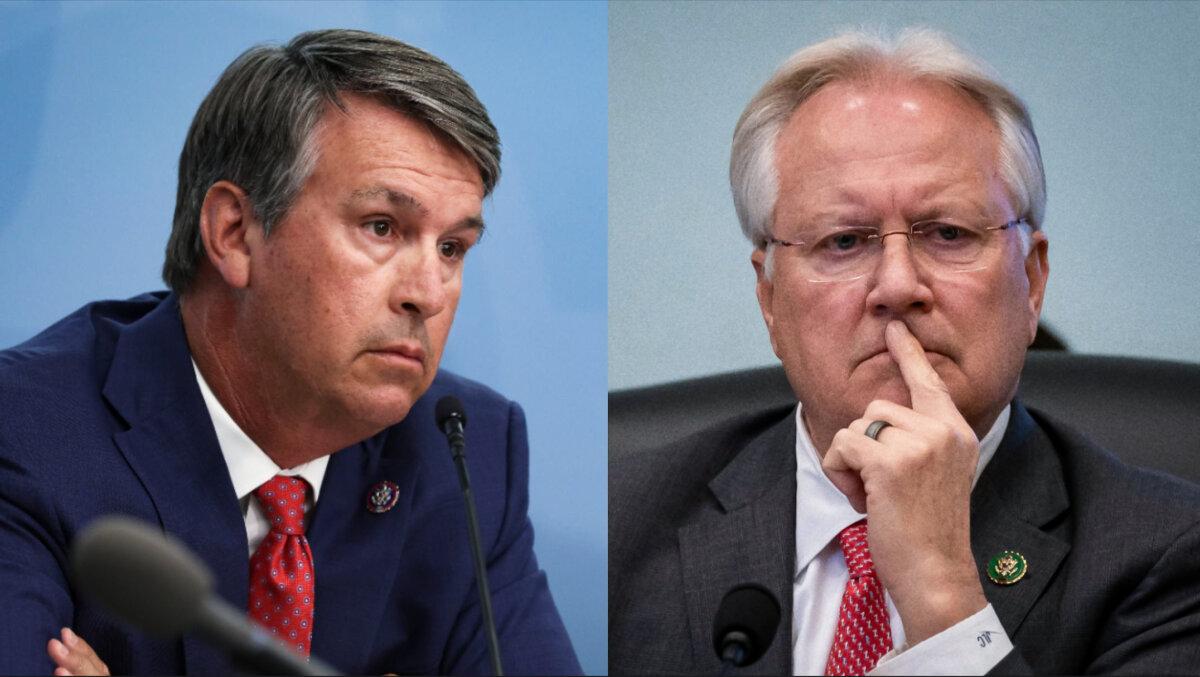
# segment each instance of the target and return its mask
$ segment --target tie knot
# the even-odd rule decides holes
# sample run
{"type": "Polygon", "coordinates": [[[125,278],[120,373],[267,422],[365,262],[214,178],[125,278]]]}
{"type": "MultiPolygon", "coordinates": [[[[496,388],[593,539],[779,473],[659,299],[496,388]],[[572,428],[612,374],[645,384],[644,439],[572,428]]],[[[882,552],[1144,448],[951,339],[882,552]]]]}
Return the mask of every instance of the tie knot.
{"type": "Polygon", "coordinates": [[[277,475],[256,489],[254,493],[270,522],[272,531],[293,535],[303,535],[305,531],[304,506],[308,494],[309,486],[306,481],[298,477],[277,475]]]}
{"type": "Polygon", "coordinates": [[[868,546],[867,531],[867,524],[865,520],[861,520],[839,531],[838,538],[849,572],[852,577],[857,577],[874,572],[873,565],[868,546]]]}

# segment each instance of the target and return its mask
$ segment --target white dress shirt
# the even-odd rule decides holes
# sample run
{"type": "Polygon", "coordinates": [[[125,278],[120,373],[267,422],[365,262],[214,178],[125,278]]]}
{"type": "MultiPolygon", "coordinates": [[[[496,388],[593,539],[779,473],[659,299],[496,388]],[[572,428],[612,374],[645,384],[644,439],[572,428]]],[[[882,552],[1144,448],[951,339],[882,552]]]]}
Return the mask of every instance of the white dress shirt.
{"type": "Polygon", "coordinates": [[[305,504],[306,513],[311,510],[318,498],[329,459],[327,455],[289,469],[281,469],[241,429],[214,395],[193,360],[193,366],[201,393],[215,430],[219,446],[230,474],[233,486],[240,504],[245,523],[249,550],[248,555],[252,555],[260,542],[270,532],[270,524],[258,501],[252,498],[253,491],[276,475],[298,476],[306,480],[313,489],[305,504]]]}
{"type": "MultiPolygon", "coordinates": [[[[852,508],[848,500],[832,483],[821,468],[821,461],[803,421],[801,407],[797,406],[795,415],[797,472],[796,529],[796,568],[793,589],[792,641],[794,675],[823,674],[832,644],[844,591],[849,578],[847,566],[836,537],[840,530],[866,517],[852,508]]],[[[984,674],[998,663],[1013,647],[990,604],[976,614],[912,647],[906,647],[904,628],[890,596],[884,591],[894,649],[883,656],[870,675],[893,675],[984,674]]],[[[1005,407],[990,430],[980,442],[980,453],[972,487],[997,450],[1011,414],[1010,407],[1005,407]]]]}

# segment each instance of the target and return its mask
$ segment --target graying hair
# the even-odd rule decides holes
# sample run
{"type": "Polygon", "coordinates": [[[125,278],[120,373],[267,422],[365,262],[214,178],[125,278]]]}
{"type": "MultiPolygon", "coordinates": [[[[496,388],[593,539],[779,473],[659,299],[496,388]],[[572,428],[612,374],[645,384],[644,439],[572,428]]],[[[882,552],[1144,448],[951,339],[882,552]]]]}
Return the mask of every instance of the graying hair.
{"type": "Polygon", "coordinates": [[[1026,105],[1000,81],[988,65],[962,51],[941,33],[928,29],[907,29],[895,41],[861,31],[850,31],[803,49],[792,55],[750,101],[735,127],[730,164],[730,179],[736,211],[745,236],[759,249],[766,249],[780,185],[774,157],[777,138],[796,108],[827,84],[840,81],[869,82],[884,75],[945,84],[973,98],[989,116],[1000,132],[998,155],[1000,175],[1016,204],[1019,218],[1026,218],[1033,230],[1041,229],[1046,199],[1045,177],[1038,143],[1026,105]]]}
{"type": "Polygon", "coordinates": [[[225,179],[245,190],[266,235],[284,217],[316,164],[315,128],[330,105],[346,110],[339,94],[354,93],[371,96],[390,107],[424,122],[462,150],[478,167],[486,196],[491,192],[500,176],[500,142],[485,108],[466,81],[446,63],[424,51],[394,39],[362,31],[335,29],[301,33],[284,46],[260,45],[247,50],[227,68],[201,104],[192,123],[180,157],[176,210],[163,268],[163,279],[177,294],[186,292],[205,255],[199,228],[201,207],[211,185],[225,179]]]}

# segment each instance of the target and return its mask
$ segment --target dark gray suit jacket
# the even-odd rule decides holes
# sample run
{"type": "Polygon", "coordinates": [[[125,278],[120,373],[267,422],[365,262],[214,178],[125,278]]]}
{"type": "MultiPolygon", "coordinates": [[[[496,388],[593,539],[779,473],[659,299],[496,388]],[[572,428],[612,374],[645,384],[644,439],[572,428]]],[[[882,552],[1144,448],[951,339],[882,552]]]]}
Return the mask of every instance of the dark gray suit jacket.
{"type": "MultiPolygon", "coordinates": [[[[972,547],[986,594],[1015,646],[993,673],[1200,673],[1200,487],[1156,472],[1128,466],[1063,425],[1015,403],[1001,446],[976,485],[971,501],[972,547]],[[1019,550],[1028,560],[1028,574],[1013,586],[999,586],[986,579],[986,560],[1005,549],[1019,550]]],[[[743,673],[790,675],[796,484],[794,407],[736,419],[652,452],[610,458],[609,530],[610,672],[717,674],[721,666],[712,648],[712,622],[723,594],[738,583],[757,582],[772,590],[783,606],[783,620],[766,655],[743,673]]]]}

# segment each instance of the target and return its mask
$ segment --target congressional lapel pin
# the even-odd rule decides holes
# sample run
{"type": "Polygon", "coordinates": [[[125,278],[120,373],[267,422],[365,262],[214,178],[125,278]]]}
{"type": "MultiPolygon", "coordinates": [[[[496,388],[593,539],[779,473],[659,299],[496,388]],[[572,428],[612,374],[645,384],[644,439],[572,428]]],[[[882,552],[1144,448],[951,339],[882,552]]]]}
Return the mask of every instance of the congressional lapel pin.
{"type": "Polygon", "coordinates": [[[1027,571],[1027,561],[1020,553],[1010,550],[1006,550],[988,560],[987,573],[990,580],[997,585],[1011,585],[1022,579],[1027,571]]]}
{"type": "Polygon", "coordinates": [[[399,490],[397,485],[393,482],[386,480],[379,482],[372,486],[367,495],[367,509],[373,513],[383,513],[388,511],[396,505],[399,495],[399,490]]]}

